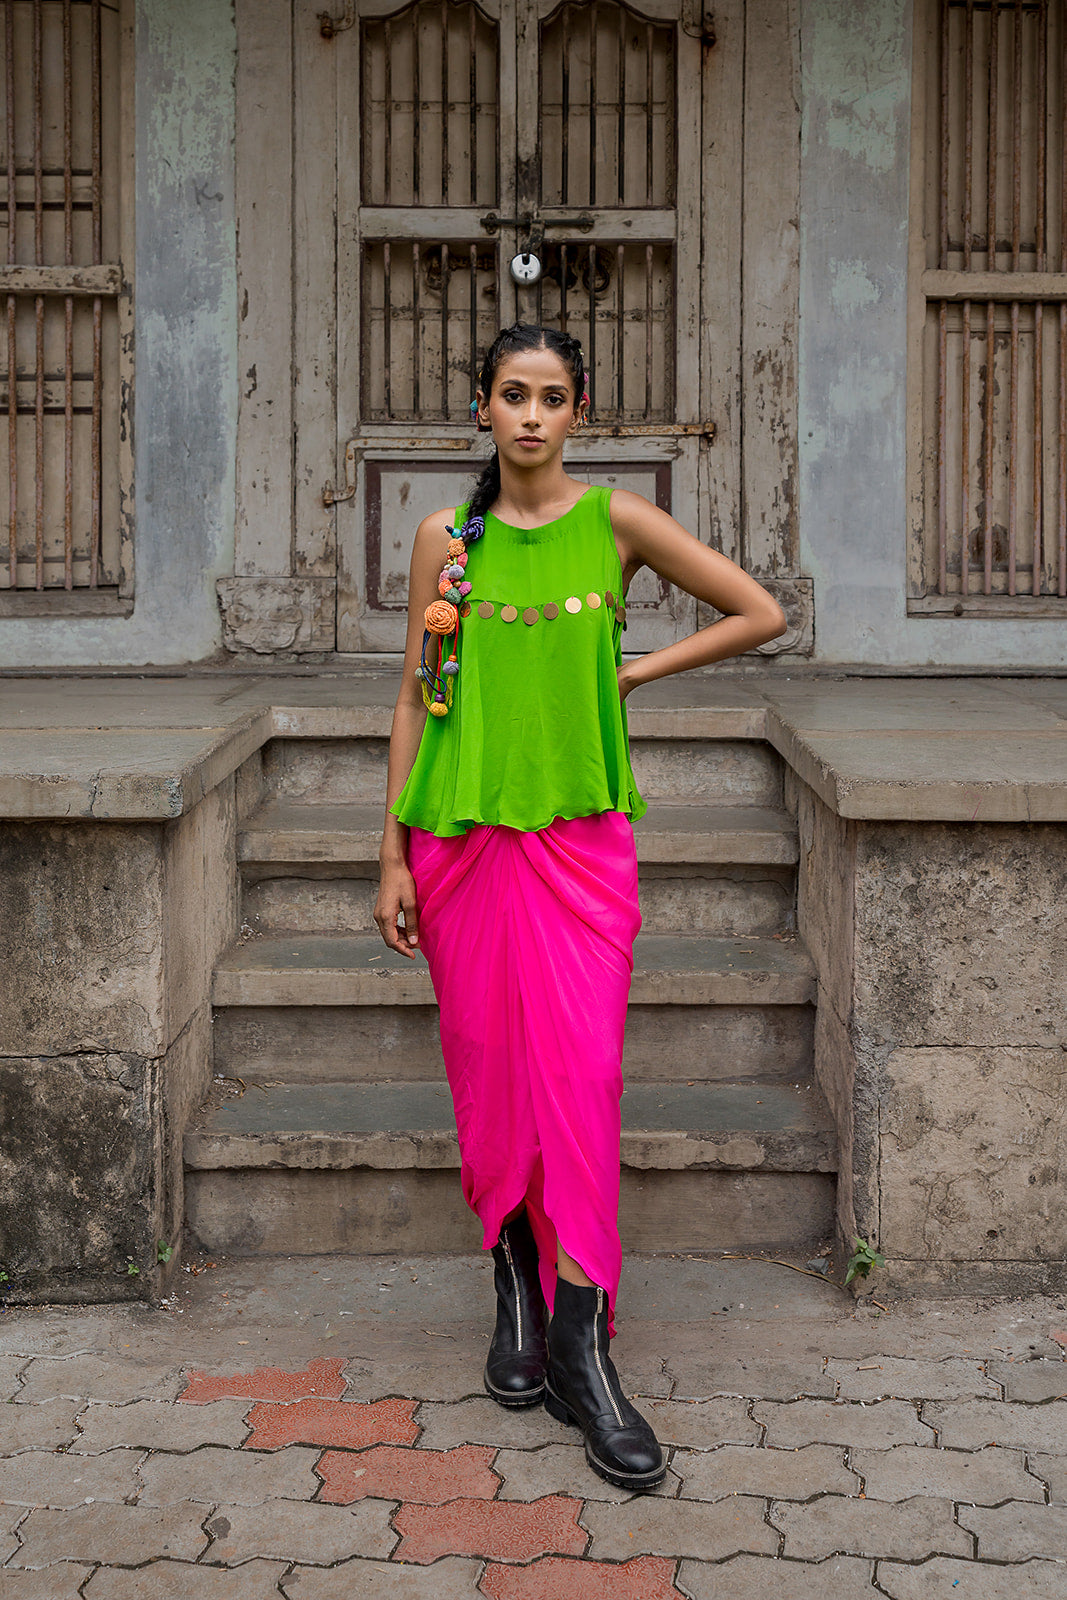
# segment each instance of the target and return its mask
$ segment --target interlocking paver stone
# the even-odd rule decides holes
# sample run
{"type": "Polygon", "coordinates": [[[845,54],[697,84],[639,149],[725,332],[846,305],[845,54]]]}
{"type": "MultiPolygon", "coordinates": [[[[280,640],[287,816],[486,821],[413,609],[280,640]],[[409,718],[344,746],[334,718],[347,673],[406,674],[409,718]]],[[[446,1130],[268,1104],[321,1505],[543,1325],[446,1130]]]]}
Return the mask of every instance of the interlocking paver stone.
{"type": "Polygon", "coordinates": [[[1024,1504],[1013,1502],[997,1508],[963,1506],[959,1507],[959,1523],[978,1535],[978,1556],[980,1560],[1005,1561],[1024,1561],[1031,1557],[1067,1560],[1067,1507],[1024,1504]]]}
{"type": "Polygon", "coordinates": [[[205,1514],[203,1505],[187,1501],[162,1507],[151,1507],[100,1503],[69,1510],[38,1509],[31,1512],[19,1529],[22,1545],[11,1565],[42,1568],[54,1562],[70,1561],[131,1566],[165,1556],[178,1560],[195,1561],[208,1543],[200,1524],[205,1514]]]}
{"type": "Polygon", "coordinates": [[[248,1432],[246,1420],[248,1401],[224,1400],[197,1406],[182,1407],[170,1402],[140,1400],[124,1404],[89,1404],[78,1417],[80,1432],[72,1447],[72,1453],[93,1454],[119,1446],[180,1451],[190,1451],[205,1445],[238,1447],[248,1432]]]}
{"type": "Polygon", "coordinates": [[[442,1555],[481,1555],[497,1561],[525,1562],[544,1554],[582,1554],[587,1543],[586,1536],[577,1523],[581,1502],[562,1496],[550,1496],[530,1503],[471,1500],[453,1501],[442,1507],[403,1505],[395,1512],[394,1525],[402,1537],[394,1556],[399,1560],[428,1565],[442,1555]]]}
{"type": "Polygon", "coordinates": [[[836,1553],[886,1557],[898,1560],[920,1560],[931,1554],[971,1555],[973,1547],[968,1534],[954,1524],[952,1502],[941,1500],[925,1500],[917,1497],[898,1503],[826,1496],[804,1505],[781,1501],[771,1504],[769,1520],[785,1534],[784,1555],[815,1561],[836,1553]]]}
{"type": "Polygon", "coordinates": [[[63,1563],[46,1568],[25,1570],[0,1569],[0,1600],[79,1600],[81,1588],[92,1569],[86,1565],[63,1563]]]}
{"type": "Polygon", "coordinates": [[[747,1402],[740,1398],[728,1397],[695,1402],[684,1402],[672,1400],[650,1400],[642,1402],[641,1408],[663,1444],[699,1449],[716,1447],[725,1443],[753,1444],[759,1441],[760,1428],[747,1414],[747,1402]]]}
{"type": "Polygon", "coordinates": [[[442,1559],[427,1568],[355,1558],[331,1568],[296,1567],[281,1583],[281,1592],[292,1600],[478,1600],[477,1584],[482,1565],[481,1561],[453,1557],[442,1559]]]}
{"type": "Polygon", "coordinates": [[[0,1456],[12,1455],[19,1451],[37,1449],[53,1449],[70,1443],[78,1433],[73,1419],[83,1403],[79,1400],[58,1398],[43,1402],[25,1405],[0,1403],[0,1456]]]}
{"type": "Polygon", "coordinates": [[[246,1448],[254,1450],[273,1450],[298,1443],[359,1449],[380,1443],[411,1445],[419,1433],[413,1417],[417,1403],[415,1399],[389,1398],[368,1404],[350,1400],[306,1398],[289,1404],[261,1403],[253,1406],[248,1419],[252,1430],[246,1442],[246,1448]]]}
{"type": "Polygon", "coordinates": [[[19,1389],[19,1374],[28,1363],[29,1357],[17,1355],[1,1355],[0,1360],[0,1401],[5,1401],[11,1398],[19,1389]]]}
{"type": "Polygon", "coordinates": [[[821,1360],[809,1367],[750,1359],[722,1359],[711,1361],[669,1357],[668,1369],[675,1381],[671,1397],[682,1400],[720,1395],[768,1398],[785,1401],[804,1396],[834,1398],[835,1382],[822,1371],[821,1360]]]}
{"type": "Polygon", "coordinates": [[[312,1397],[339,1399],[345,1393],[344,1357],[312,1360],[305,1368],[294,1371],[273,1367],[260,1367],[251,1372],[217,1376],[200,1369],[190,1369],[185,1385],[179,1397],[185,1403],[199,1403],[226,1398],[287,1402],[312,1397]]]}
{"type": "Polygon", "coordinates": [[[123,1401],[141,1398],[172,1400],[176,1398],[183,1381],[180,1367],[169,1363],[134,1361],[127,1356],[84,1354],[67,1358],[36,1357],[28,1366],[23,1376],[23,1383],[17,1395],[17,1403],[46,1400],[57,1397],[123,1401]]]}
{"type": "Polygon", "coordinates": [[[1067,1575],[1063,1566],[1047,1561],[1034,1561],[1006,1566],[936,1557],[922,1565],[902,1566],[887,1562],[878,1562],[876,1574],[880,1589],[893,1600],[991,1600],[1062,1600],[1067,1575]]]}
{"type": "Polygon", "coordinates": [[[794,1450],[728,1445],[710,1452],[675,1451],[671,1464],[682,1480],[681,1499],[713,1501],[735,1494],[802,1500],[820,1492],[851,1494],[860,1491],[859,1479],[844,1466],[844,1448],[814,1444],[794,1450]]]}
{"type": "Polygon", "coordinates": [[[694,1600],[875,1600],[870,1581],[874,1562],[850,1557],[832,1557],[820,1563],[804,1563],[768,1557],[741,1555],[721,1565],[684,1561],[678,1573],[679,1586],[694,1600]]]}
{"type": "Polygon", "coordinates": [[[764,1520],[764,1503],[762,1499],[734,1496],[707,1506],[691,1501],[635,1499],[624,1505],[587,1503],[580,1520],[593,1536],[589,1554],[596,1559],[620,1560],[631,1554],[650,1554],[716,1561],[740,1552],[776,1553],[778,1538],[764,1520]]]}
{"type": "Polygon", "coordinates": [[[644,1556],[619,1565],[549,1557],[526,1568],[489,1564],[478,1591],[490,1600],[560,1600],[561,1595],[570,1600],[675,1600],[679,1593],[672,1583],[674,1560],[644,1556]]]}
{"type": "Polygon", "coordinates": [[[446,1452],[418,1451],[403,1447],[379,1446],[362,1452],[326,1451],[316,1465],[316,1473],[323,1481],[320,1502],[349,1504],[368,1497],[425,1504],[440,1504],[459,1498],[494,1498],[501,1481],[490,1467],[494,1454],[491,1446],[466,1445],[446,1452]]]}
{"type": "Polygon", "coordinates": [[[534,1448],[544,1444],[568,1442],[574,1437],[570,1429],[553,1419],[540,1407],[514,1412],[505,1411],[485,1395],[451,1403],[430,1403],[421,1405],[414,1416],[421,1429],[418,1448],[442,1449],[465,1443],[489,1444],[501,1447],[534,1448]]]}
{"type": "Polygon", "coordinates": [[[204,1523],[213,1540],[204,1561],[215,1564],[236,1565],[255,1557],[326,1566],[356,1555],[381,1559],[389,1556],[397,1540],[389,1524],[393,1503],[367,1500],[349,1508],[278,1499],[253,1506],[223,1505],[204,1523]]]}
{"type": "MultiPolygon", "coordinates": [[[[629,1499],[633,1491],[610,1485],[590,1470],[582,1445],[553,1445],[534,1450],[502,1450],[497,1453],[493,1468],[505,1478],[500,1493],[500,1499],[528,1501],[553,1492],[572,1495],[578,1498],[617,1501],[629,1499]]],[[[670,1498],[678,1494],[679,1480],[669,1469],[666,1480],[653,1493],[670,1498]]]]}
{"type": "Polygon", "coordinates": [[[1052,1401],[1044,1405],[1004,1402],[973,1401],[933,1403],[922,1406],[923,1421],[938,1429],[940,1446],[977,1450],[986,1444],[997,1444],[1053,1454],[1062,1453],[1067,1443],[1067,1402],[1052,1401]]]}
{"type": "Polygon", "coordinates": [[[267,1500],[310,1500],[320,1486],[312,1470],[320,1452],[312,1448],[293,1448],[277,1454],[257,1454],[209,1446],[190,1454],[154,1453],[143,1462],[141,1473],[144,1486],[139,1502],[144,1505],[161,1505],[189,1499],[208,1504],[255,1505],[267,1500]]]}
{"type": "MultiPolygon", "coordinates": [[[[484,1395],[479,1367],[466,1355],[441,1358],[438,1353],[437,1359],[428,1358],[420,1362],[375,1359],[372,1364],[354,1361],[347,1366],[345,1399],[368,1402],[394,1395],[418,1395],[423,1402],[453,1403],[470,1396],[484,1395]]],[[[427,1344],[438,1345],[438,1340],[428,1340],[427,1344]]]]}
{"type": "Polygon", "coordinates": [[[1007,1500],[1044,1502],[1043,1485],[1026,1471],[1022,1452],[993,1445],[974,1452],[903,1445],[884,1451],[855,1451],[851,1457],[853,1470],[864,1476],[867,1499],[899,1501],[918,1495],[993,1506],[1007,1500]]]}
{"type": "Polygon", "coordinates": [[[26,1508],[19,1506],[5,1505],[0,1501],[0,1565],[18,1548],[18,1538],[14,1531],[21,1520],[27,1515],[26,1508]]]}
{"type": "Polygon", "coordinates": [[[935,1442],[932,1430],[921,1423],[914,1406],[905,1401],[893,1399],[867,1405],[804,1400],[785,1403],[757,1402],[753,1407],[753,1416],[766,1427],[765,1445],[774,1447],[789,1448],[812,1443],[838,1444],[853,1447],[887,1447],[900,1443],[912,1443],[930,1446],[935,1442]]]}
{"type": "Polygon", "coordinates": [[[1049,1484],[1050,1492],[1050,1499],[1053,1504],[1067,1504],[1067,1455],[1058,1456],[1037,1454],[1028,1456],[1031,1471],[1049,1484]]]}
{"type": "Polygon", "coordinates": [[[1067,1399],[1067,1361],[1040,1360],[1011,1362],[1000,1360],[988,1363],[989,1375],[1003,1386],[1006,1399],[1035,1403],[1056,1399],[1067,1399]]]}
{"type": "Polygon", "coordinates": [[[86,1501],[122,1502],[135,1497],[138,1489],[136,1469],[142,1453],[131,1450],[117,1450],[97,1457],[72,1456],[57,1452],[39,1451],[25,1452],[0,1461],[0,1499],[14,1505],[68,1508],[82,1505],[86,1501]]]}
{"type": "Polygon", "coordinates": [[[951,1357],[940,1361],[914,1360],[878,1355],[858,1360],[831,1359],[827,1364],[827,1373],[839,1386],[839,1397],[843,1399],[869,1401],[892,1397],[910,1399],[999,1398],[999,1386],[985,1374],[981,1362],[951,1357]]]}
{"type": "Polygon", "coordinates": [[[279,1579],[286,1569],[284,1563],[254,1560],[234,1570],[163,1560],[135,1570],[99,1568],[85,1590],[86,1600],[277,1600],[279,1579]]]}

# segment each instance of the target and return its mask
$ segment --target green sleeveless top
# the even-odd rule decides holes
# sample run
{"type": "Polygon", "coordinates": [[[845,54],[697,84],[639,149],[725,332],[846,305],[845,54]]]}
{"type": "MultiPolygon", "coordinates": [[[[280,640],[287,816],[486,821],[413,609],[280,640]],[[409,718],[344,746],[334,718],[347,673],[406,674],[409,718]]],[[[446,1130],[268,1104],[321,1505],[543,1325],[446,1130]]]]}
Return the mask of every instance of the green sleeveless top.
{"type": "MultiPolygon", "coordinates": [[[[648,809],[636,786],[630,762],[625,708],[617,687],[624,609],[621,568],[610,522],[610,489],[593,486],[561,518],[533,529],[514,528],[487,513],[484,536],[470,546],[465,578],[472,584],[470,613],[462,621],[452,707],[444,718],[427,717],[413,769],[392,810],[400,821],[442,836],[460,835],[475,823],[501,824],[524,831],[540,830],[553,821],[617,810],[636,820],[648,809]]],[[[455,527],[462,528],[466,507],[458,507],[455,527]]]]}

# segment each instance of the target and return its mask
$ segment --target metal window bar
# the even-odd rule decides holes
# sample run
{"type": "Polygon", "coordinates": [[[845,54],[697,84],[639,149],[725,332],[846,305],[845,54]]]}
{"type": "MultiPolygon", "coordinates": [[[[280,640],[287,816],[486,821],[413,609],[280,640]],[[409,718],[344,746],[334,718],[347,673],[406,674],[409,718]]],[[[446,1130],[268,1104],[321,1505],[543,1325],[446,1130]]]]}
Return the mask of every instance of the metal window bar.
{"type": "MultiPolygon", "coordinates": [[[[104,62],[101,0],[3,0],[3,27],[8,247],[0,288],[7,305],[6,380],[8,491],[3,587],[10,589],[94,589],[111,578],[103,569],[104,318],[113,314],[121,284],[121,267],[103,260],[105,204],[102,93],[104,62]],[[86,214],[89,226],[84,234],[79,219],[86,214]]],[[[113,63],[117,35],[113,16],[109,23],[113,63]]]]}
{"type": "Polygon", "coordinates": [[[936,283],[925,284],[932,322],[930,351],[938,372],[932,407],[934,461],[927,489],[935,509],[930,590],[943,597],[1067,598],[1067,283],[1049,277],[1050,249],[1061,280],[1067,279],[1067,135],[1064,122],[1067,40],[1065,0],[940,0],[937,122],[940,146],[936,283]],[[1057,43],[1055,71],[1048,51],[1057,43]]]}

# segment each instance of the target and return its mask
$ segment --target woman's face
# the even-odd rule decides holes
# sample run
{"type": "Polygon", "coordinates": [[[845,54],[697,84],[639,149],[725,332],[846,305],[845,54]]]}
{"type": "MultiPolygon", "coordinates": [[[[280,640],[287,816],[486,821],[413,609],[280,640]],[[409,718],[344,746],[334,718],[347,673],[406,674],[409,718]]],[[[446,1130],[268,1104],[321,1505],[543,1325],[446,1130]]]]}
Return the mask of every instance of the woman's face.
{"type": "Polygon", "coordinates": [[[571,374],[558,355],[545,347],[516,353],[504,359],[497,368],[488,400],[480,389],[477,394],[480,420],[491,427],[497,448],[512,464],[521,467],[541,465],[560,452],[568,434],[579,426],[584,405],[577,403],[571,374]]]}

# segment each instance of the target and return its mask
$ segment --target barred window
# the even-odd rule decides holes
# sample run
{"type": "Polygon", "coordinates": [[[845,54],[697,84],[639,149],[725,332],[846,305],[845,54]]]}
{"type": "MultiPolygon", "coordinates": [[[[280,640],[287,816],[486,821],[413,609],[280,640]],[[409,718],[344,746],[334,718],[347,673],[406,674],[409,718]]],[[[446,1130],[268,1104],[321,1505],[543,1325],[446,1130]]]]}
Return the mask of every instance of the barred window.
{"type": "Polygon", "coordinates": [[[910,560],[909,610],[956,615],[1064,615],[1067,592],[1067,192],[1064,162],[1064,0],[928,0],[919,9],[920,92],[925,91],[925,148],[920,150],[925,258],[921,275],[922,362],[921,439],[915,441],[921,461],[910,560]]]}
{"type": "Polygon", "coordinates": [[[7,182],[7,206],[0,211],[8,238],[2,273],[5,326],[1,338],[5,419],[0,422],[7,465],[0,559],[0,612],[23,614],[52,609],[65,591],[89,609],[100,609],[130,593],[128,548],[122,529],[129,475],[129,440],[120,345],[129,345],[129,296],[123,293],[121,190],[122,134],[121,56],[123,27],[118,0],[6,0],[2,7],[3,115],[0,125],[7,182]]]}

